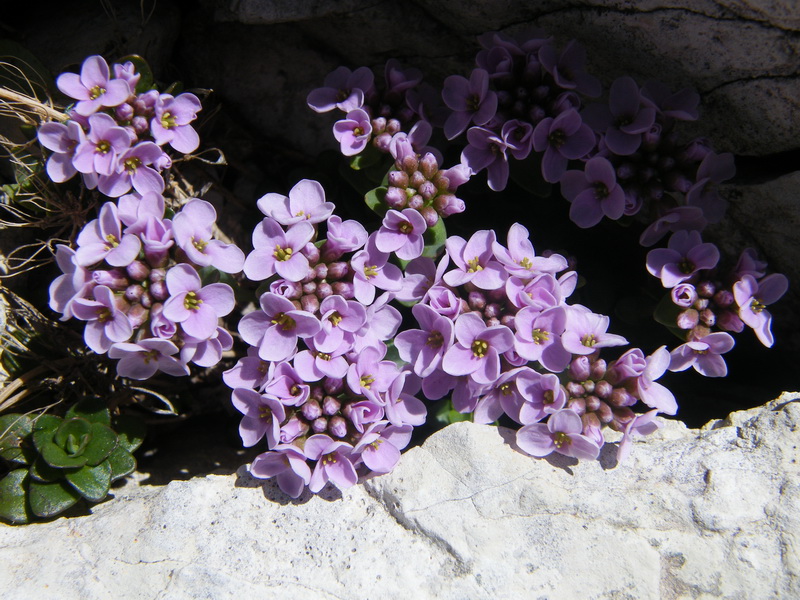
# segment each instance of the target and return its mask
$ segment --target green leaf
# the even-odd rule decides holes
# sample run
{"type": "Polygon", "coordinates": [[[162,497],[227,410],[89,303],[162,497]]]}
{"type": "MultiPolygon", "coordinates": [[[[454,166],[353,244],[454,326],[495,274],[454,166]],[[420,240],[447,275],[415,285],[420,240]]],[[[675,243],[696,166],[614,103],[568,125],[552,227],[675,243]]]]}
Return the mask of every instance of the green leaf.
{"type": "Polygon", "coordinates": [[[8,461],[24,464],[30,464],[36,457],[29,438],[33,429],[33,420],[26,415],[18,414],[7,414],[0,417],[0,456],[8,461]]]}
{"type": "Polygon", "coordinates": [[[110,426],[111,422],[110,414],[105,402],[99,398],[88,398],[79,402],[69,409],[64,417],[69,418],[80,418],[91,423],[99,423],[103,425],[110,426]]]}
{"type": "Polygon", "coordinates": [[[136,72],[140,74],[140,78],[136,86],[135,93],[140,94],[148,91],[154,87],[154,79],[152,71],[149,65],[145,59],[138,55],[128,55],[118,60],[117,63],[122,64],[129,61],[134,64],[136,72]]]}
{"type": "Polygon", "coordinates": [[[47,414],[42,414],[35,418],[33,428],[34,432],[42,432],[47,431],[54,435],[56,431],[63,421],[61,418],[47,414]]]}
{"type": "Polygon", "coordinates": [[[28,474],[27,469],[16,469],[5,476],[0,482],[0,517],[16,524],[28,523],[33,516],[27,503],[26,498],[25,480],[28,474]]]}
{"type": "Polygon", "coordinates": [[[442,251],[445,245],[447,238],[447,234],[443,219],[440,217],[436,224],[425,231],[424,236],[425,245],[422,256],[436,259],[442,251]]]}
{"type": "Polygon", "coordinates": [[[368,144],[361,153],[352,157],[350,161],[350,167],[355,170],[362,170],[375,165],[384,159],[386,155],[378,150],[374,145],[368,144]]]}
{"type": "Polygon", "coordinates": [[[64,421],[56,432],[53,439],[54,443],[64,450],[71,456],[80,456],[90,441],[91,435],[91,424],[85,420],[80,418],[71,418],[64,421]]]}
{"type": "Polygon", "coordinates": [[[115,419],[114,425],[114,429],[118,435],[119,447],[131,453],[140,447],[146,434],[146,428],[143,419],[135,415],[121,415],[115,419]]]}
{"type": "Polygon", "coordinates": [[[469,420],[471,416],[469,413],[462,414],[453,409],[451,400],[448,399],[441,404],[436,411],[434,417],[436,422],[444,426],[457,422],[469,420]]]}
{"type": "Polygon", "coordinates": [[[96,502],[105,498],[108,493],[111,481],[111,477],[112,469],[107,460],[95,466],[86,466],[76,471],[68,473],[66,477],[68,483],[84,497],[88,500],[96,502]]]}
{"type": "Polygon", "coordinates": [[[31,477],[35,480],[45,482],[51,482],[63,480],[65,475],[66,469],[55,468],[47,464],[45,460],[40,456],[32,463],[30,470],[31,477]]]}
{"type": "Polygon", "coordinates": [[[87,457],[83,455],[77,456],[72,456],[68,454],[60,447],[51,441],[41,439],[41,434],[48,432],[34,432],[34,442],[42,457],[49,466],[62,469],[68,468],[81,467],[87,463],[87,457]]]}
{"type": "Polygon", "coordinates": [[[130,453],[122,447],[118,446],[103,464],[108,464],[111,469],[111,480],[112,482],[131,473],[136,467],[136,460],[130,453]]]}
{"type": "Polygon", "coordinates": [[[58,514],[71,507],[81,498],[80,494],[65,482],[47,483],[29,481],[29,498],[30,506],[34,514],[41,517],[50,517],[58,514]]]}
{"type": "Polygon", "coordinates": [[[365,202],[369,208],[380,216],[385,215],[388,210],[388,206],[385,202],[385,195],[387,191],[387,187],[379,187],[368,191],[365,195],[365,202]]]}
{"type": "Polygon", "coordinates": [[[107,458],[118,445],[118,435],[110,428],[100,424],[95,423],[91,425],[91,439],[83,453],[83,457],[87,459],[86,464],[93,466],[97,465],[107,458]]]}

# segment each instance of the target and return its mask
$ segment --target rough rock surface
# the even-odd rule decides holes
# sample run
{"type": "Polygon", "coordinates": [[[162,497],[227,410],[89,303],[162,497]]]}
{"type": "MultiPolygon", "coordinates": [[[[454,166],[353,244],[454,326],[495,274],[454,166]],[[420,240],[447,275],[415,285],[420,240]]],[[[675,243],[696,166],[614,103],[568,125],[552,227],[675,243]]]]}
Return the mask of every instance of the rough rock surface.
{"type": "Polygon", "coordinates": [[[6,599],[140,597],[177,599],[255,597],[276,594],[282,598],[434,598],[756,599],[800,597],[800,470],[797,460],[800,441],[800,394],[795,393],[693,431],[674,421],[652,436],[636,442],[630,462],[615,466],[613,444],[606,447],[599,462],[577,464],[570,459],[533,460],[512,450],[513,432],[467,423],[454,424],[431,437],[423,446],[408,451],[395,472],[349,489],[291,501],[272,483],[253,480],[241,469],[239,476],[209,476],[159,487],[129,485],[115,492],[116,499],[93,508],[93,515],[27,526],[0,528],[0,586],[6,599]]]}

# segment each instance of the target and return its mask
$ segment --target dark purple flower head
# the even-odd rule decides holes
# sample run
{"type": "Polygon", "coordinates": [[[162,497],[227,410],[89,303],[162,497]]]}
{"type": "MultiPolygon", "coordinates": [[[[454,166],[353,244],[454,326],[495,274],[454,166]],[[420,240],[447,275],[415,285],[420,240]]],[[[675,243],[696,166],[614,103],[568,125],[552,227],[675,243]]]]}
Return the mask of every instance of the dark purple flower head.
{"type": "Polygon", "coordinates": [[[647,247],[651,246],[660,240],[666,233],[682,230],[693,230],[700,231],[704,229],[708,223],[704,216],[701,208],[693,206],[680,206],[669,209],[665,212],[645,229],[640,237],[640,245],[647,247]]]}
{"type": "Polygon", "coordinates": [[[368,67],[361,67],[351,72],[348,68],[341,66],[328,75],[324,81],[324,87],[312,90],[307,97],[307,104],[313,110],[319,113],[329,112],[335,108],[348,112],[359,108],[363,105],[365,96],[374,86],[374,75],[368,67]]]}
{"type": "Polygon", "coordinates": [[[574,90],[590,97],[598,97],[603,89],[598,79],[584,71],[584,66],[586,59],[586,53],[584,48],[574,40],[571,40],[559,56],[555,47],[550,44],[544,44],[539,51],[538,58],[543,68],[550,73],[558,86],[565,89],[574,90]]]}
{"type": "Polygon", "coordinates": [[[494,117],[497,109],[497,97],[495,92],[489,90],[489,75],[484,69],[474,69],[469,79],[456,75],[451,75],[445,79],[442,96],[446,105],[453,111],[447,119],[444,126],[444,132],[447,139],[451,140],[464,132],[471,122],[479,126],[485,124],[494,117]]]}
{"type": "Polygon", "coordinates": [[[730,153],[717,154],[710,151],[703,159],[697,171],[696,182],[686,193],[686,201],[689,206],[695,206],[701,208],[706,219],[711,224],[718,223],[723,217],[727,207],[727,202],[718,194],[718,184],[732,178],[735,174],[734,156],[730,153]]]}
{"type": "Polygon", "coordinates": [[[633,154],[641,146],[643,134],[649,131],[655,122],[656,109],[644,103],[639,87],[631,77],[623,76],[614,81],[609,92],[609,106],[595,105],[587,107],[583,114],[586,122],[599,132],[604,133],[604,141],[607,148],[616,155],[625,156],[633,154]]]}
{"type": "Polygon", "coordinates": [[[105,107],[115,107],[125,102],[131,96],[131,88],[125,79],[110,79],[110,73],[108,65],[102,56],[95,55],[87,58],[82,65],[80,75],[69,73],[60,74],[56,82],[59,89],[66,95],[78,101],[75,107],[75,113],[84,116],[88,116],[105,107]]]}
{"type": "Polygon", "coordinates": [[[686,121],[694,121],[699,117],[698,108],[700,101],[700,95],[694,90],[687,88],[674,93],[666,86],[656,81],[649,81],[642,87],[642,100],[654,108],[666,118],[686,121]]]}
{"type": "Polygon", "coordinates": [[[713,243],[703,243],[699,232],[682,230],[675,233],[670,237],[667,248],[661,248],[650,251],[647,256],[646,262],[648,271],[654,276],[660,278],[665,288],[671,288],[679,283],[690,281],[695,274],[702,270],[710,270],[716,266],[720,256],[719,251],[713,243]]]}
{"type": "Polygon", "coordinates": [[[547,424],[539,423],[524,426],[517,433],[516,441],[520,449],[533,456],[544,457],[555,451],[565,455],[581,459],[595,460],[599,454],[600,448],[594,440],[582,434],[583,427],[581,417],[575,412],[569,409],[562,409],[549,417],[547,424]]]}
{"type": "Polygon", "coordinates": [[[625,206],[625,195],[623,190],[617,182],[614,167],[606,158],[595,156],[586,162],[583,171],[577,170],[567,171],[561,178],[561,190],[564,197],[571,202],[570,215],[571,220],[582,228],[588,228],[597,224],[605,216],[613,220],[619,219],[623,214],[625,206]]]}
{"type": "Polygon", "coordinates": [[[484,169],[488,169],[488,186],[495,191],[502,191],[506,187],[509,175],[509,167],[506,152],[508,145],[504,140],[491,130],[480,127],[471,127],[467,132],[468,145],[464,149],[461,156],[462,164],[466,165],[472,173],[477,173],[484,169]]]}
{"type": "Polygon", "coordinates": [[[583,122],[576,109],[568,109],[554,118],[548,117],[539,122],[533,132],[533,147],[538,152],[545,152],[542,161],[542,173],[546,182],[557,183],[566,170],[568,161],[582,158],[595,146],[595,136],[590,127],[583,122]]]}

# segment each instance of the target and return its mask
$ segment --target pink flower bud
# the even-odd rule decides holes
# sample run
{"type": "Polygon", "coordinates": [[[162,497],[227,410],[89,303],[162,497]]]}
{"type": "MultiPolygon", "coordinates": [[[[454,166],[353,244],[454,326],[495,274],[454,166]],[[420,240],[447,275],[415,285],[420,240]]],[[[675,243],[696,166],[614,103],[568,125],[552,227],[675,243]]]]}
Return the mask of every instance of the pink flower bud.
{"type": "Polygon", "coordinates": [[[423,174],[419,171],[414,171],[410,176],[409,182],[409,186],[418,189],[424,184],[427,180],[423,174]]]}
{"type": "Polygon", "coordinates": [[[333,416],[338,412],[341,407],[341,403],[335,398],[332,396],[328,395],[323,398],[322,410],[325,415],[329,416],[333,416]]]}
{"type": "Polygon", "coordinates": [[[344,388],[344,381],[341,379],[329,378],[325,378],[323,385],[323,389],[327,394],[332,395],[340,393],[344,388]]]}
{"type": "Polygon", "coordinates": [[[303,310],[311,313],[315,313],[318,311],[320,302],[318,298],[314,295],[305,295],[301,297],[300,302],[303,310]]]}
{"type": "Polygon", "coordinates": [[[148,279],[150,272],[150,268],[141,261],[135,260],[126,267],[126,271],[129,277],[134,280],[140,282],[148,279]]]}
{"type": "Polygon", "coordinates": [[[322,416],[322,410],[319,404],[316,400],[309,399],[302,405],[301,410],[303,417],[309,421],[313,421],[321,416],[322,416]]]}
{"type": "Polygon", "coordinates": [[[347,424],[344,418],[340,416],[335,416],[330,419],[328,423],[328,430],[331,435],[335,438],[344,438],[347,434],[347,424]]]}
{"type": "Polygon", "coordinates": [[[409,178],[408,174],[404,171],[400,170],[393,170],[388,173],[388,182],[390,186],[401,188],[407,188],[409,183],[409,178]]]}
{"type": "Polygon", "coordinates": [[[331,285],[326,282],[322,282],[317,285],[316,293],[317,297],[321,300],[333,295],[333,290],[331,285]]]}
{"type": "Polygon", "coordinates": [[[699,321],[699,314],[697,310],[689,308],[685,310],[678,315],[677,320],[677,326],[681,329],[687,330],[691,329],[697,325],[699,321]]]}
{"type": "Polygon", "coordinates": [[[141,298],[145,292],[145,290],[143,286],[139,284],[133,284],[126,289],[124,294],[126,299],[127,300],[132,303],[138,303],[141,298]]]}
{"type": "Polygon", "coordinates": [[[327,428],[328,422],[324,417],[319,417],[313,421],[311,425],[311,429],[317,434],[325,432],[327,428]]]}
{"type": "Polygon", "coordinates": [[[428,228],[432,228],[438,223],[439,219],[439,215],[432,206],[424,206],[420,211],[425,221],[428,228]]]}

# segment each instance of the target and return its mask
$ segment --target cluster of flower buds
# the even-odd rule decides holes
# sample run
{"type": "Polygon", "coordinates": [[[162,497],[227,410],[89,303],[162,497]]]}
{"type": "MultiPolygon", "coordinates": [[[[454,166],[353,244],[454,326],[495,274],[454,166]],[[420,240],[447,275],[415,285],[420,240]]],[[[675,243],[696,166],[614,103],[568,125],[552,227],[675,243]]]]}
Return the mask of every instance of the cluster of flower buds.
{"type": "Polygon", "coordinates": [[[190,362],[202,367],[212,367],[234,343],[229,332],[219,325],[219,320],[233,310],[235,302],[232,287],[222,283],[203,284],[198,269],[208,266],[229,274],[241,271],[245,255],[236,246],[214,239],[211,232],[217,216],[210,203],[192,198],[172,220],[164,218],[165,205],[164,198],[152,191],[141,197],[133,194],[121,197],[119,206],[110,202],[103,204],[98,218],[88,223],[77,237],[77,250],[58,245],[56,259],[63,273],[50,285],[50,307],[63,314],[62,320],[74,318],[85,321],[84,339],[91,350],[118,359],[117,370],[120,376],[143,380],[160,371],[176,376],[188,374],[190,362]]]}
{"type": "Polygon", "coordinates": [[[160,171],[171,167],[171,158],[162,148],[167,144],[180,153],[190,153],[199,146],[199,138],[191,123],[201,109],[200,101],[192,93],[183,93],[176,97],[153,90],[136,91],[141,76],[132,62],[113,65],[113,77],[106,61],[100,56],[91,56],[84,61],[80,74],[64,73],[57,80],[58,88],[67,96],[77,101],[69,112],[70,118],[65,123],[49,122],[39,128],[38,139],[42,145],[53,152],[45,166],[49,176],[55,183],[67,181],[79,172],[86,186],[110,197],[119,197],[133,189],[141,195],[150,192],[161,193],[166,189],[160,171]]]}
{"type": "Polygon", "coordinates": [[[747,249],[742,253],[736,266],[729,272],[719,271],[720,253],[715,244],[703,242],[698,231],[678,231],[670,237],[667,248],[654,249],[647,254],[647,267],[650,273],[661,280],[663,287],[669,289],[672,302],[679,310],[675,319],[675,326],[682,331],[686,342],[672,351],[671,370],[684,370],[691,366],[701,374],[711,377],[721,377],[727,375],[727,367],[721,355],[734,348],[734,341],[730,333],[740,333],[746,324],[752,328],[762,344],[770,348],[774,341],[771,329],[771,314],[765,308],[779,299],[788,290],[788,279],[782,274],[766,274],[766,263],[756,259],[754,251],[747,249]]]}
{"type": "Polygon", "coordinates": [[[250,347],[249,354],[223,375],[225,381],[233,390],[233,405],[244,414],[239,431],[246,446],[251,446],[266,438],[269,450],[255,458],[250,470],[255,477],[274,477],[286,493],[296,498],[306,487],[316,494],[328,481],[341,488],[353,485],[360,474],[389,472],[399,460],[400,451],[409,443],[412,428],[425,422],[426,409],[413,395],[419,387],[419,380],[386,359],[387,341],[393,338],[402,320],[399,312],[388,304],[392,293],[401,289],[402,273],[377,246],[377,233],[369,235],[361,224],[332,215],[334,204],[325,201],[324,190],[316,181],[302,180],[287,195],[267,194],[257,204],[266,216],[253,232],[253,249],[244,262],[244,275],[255,281],[269,281],[269,289],[259,297],[259,309],[244,315],[239,324],[239,334],[250,347]],[[319,224],[327,226],[327,240],[317,240],[319,224]]]}

